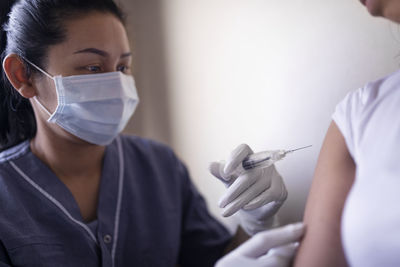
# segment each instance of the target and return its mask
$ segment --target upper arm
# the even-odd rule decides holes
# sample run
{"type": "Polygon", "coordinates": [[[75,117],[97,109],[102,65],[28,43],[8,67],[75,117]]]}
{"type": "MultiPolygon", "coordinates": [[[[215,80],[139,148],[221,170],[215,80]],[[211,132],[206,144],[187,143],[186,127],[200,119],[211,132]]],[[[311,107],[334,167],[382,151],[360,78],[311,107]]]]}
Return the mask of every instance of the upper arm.
{"type": "Polygon", "coordinates": [[[355,178],[355,164],[348,150],[343,136],[334,122],[330,126],[320,153],[311,188],[306,207],[304,219],[306,226],[306,233],[302,242],[295,260],[295,266],[305,266],[309,267],[318,266],[347,266],[342,246],[341,237],[341,217],[346,198],[355,178]]]}

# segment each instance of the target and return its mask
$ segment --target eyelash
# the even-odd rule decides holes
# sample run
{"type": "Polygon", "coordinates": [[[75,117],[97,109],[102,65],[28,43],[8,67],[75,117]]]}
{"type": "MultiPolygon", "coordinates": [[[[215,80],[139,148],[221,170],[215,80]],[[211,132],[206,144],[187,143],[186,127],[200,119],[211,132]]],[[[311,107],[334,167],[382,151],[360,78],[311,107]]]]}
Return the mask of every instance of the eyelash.
{"type": "Polygon", "coordinates": [[[89,72],[97,72],[101,71],[101,67],[99,66],[91,65],[93,66],[89,66],[85,67],[89,72]],[[93,68],[98,68],[98,71],[91,69],[93,68]]]}
{"type": "MultiPolygon", "coordinates": [[[[90,72],[94,72],[99,73],[97,72],[102,72],[102,68],[100,66],[93,65],[89,66],[88,66],[84,68],[90,72]],[[93,68],[96,68],[96,70],[91,69],[93,68]]],[[[128,66],[122,65],[117,67],[117,71],[120,71],[124,73],[130,70],[130,67],[128,66]],[[124,70],[120,70],[121,67],[125,69],[124,70]]]]}
{"type": "Polygon", "coordinates": [[[118,67],[117,70],[118,71],[120,71],[124,73],[125,72],[129,71],[131,69],[129,68],[131,67],[122,65],[118,67]],[[123,71],[118,68],[122,67],[126,69],[123,71]]]}

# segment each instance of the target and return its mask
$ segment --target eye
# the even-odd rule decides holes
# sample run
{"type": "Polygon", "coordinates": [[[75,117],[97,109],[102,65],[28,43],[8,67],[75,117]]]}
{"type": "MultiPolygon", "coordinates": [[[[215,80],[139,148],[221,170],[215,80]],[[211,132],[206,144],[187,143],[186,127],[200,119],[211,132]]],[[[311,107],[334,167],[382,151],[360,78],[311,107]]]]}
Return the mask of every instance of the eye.
{"type": "Polygon", "coordinates": [[[123,73],[128,73],[130,69],[130,67],[128,66],[122,65],[118,67],[117,70],[118,71],[122,72],[123,73]]]}
{"type": "Polygon", "coordinates": [[[99,66],[93,65],[89,65],[91,66],[87,66],[86,69],[91,72],[95,72],[96,73],[101,71],[101,67],[99,66]]]}

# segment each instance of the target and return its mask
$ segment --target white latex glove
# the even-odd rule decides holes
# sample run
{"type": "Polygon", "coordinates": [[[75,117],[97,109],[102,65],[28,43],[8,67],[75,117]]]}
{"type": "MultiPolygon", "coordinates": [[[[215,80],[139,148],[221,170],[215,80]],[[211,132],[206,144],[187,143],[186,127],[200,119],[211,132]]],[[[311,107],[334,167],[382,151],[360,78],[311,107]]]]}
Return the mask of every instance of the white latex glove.
{"type": "Polygon", "coordinates": [[[248,170],[244,170],[242,166],[243,160],[253,152],[248,145],[242,144],[233,151],[226,162],[212,162],[209,167],[210,172],[225,184],[228,188],[225,194],[219,200],[219,207],[223,208],[222,215],[226,217],[230,216],[240,210],[241,222],[243,229],[250,235],[270,228],[273,223],[273,217],[287,198],[287,191],[282,178],[276,170],[274,165],[264,168],[256,168],[248,170]]]}
{"type": "Polygon", "coordinates": [[[249,240],[222,258],[216,263],[215,267],[244,267],[242,266],[251,267],[288,267],[297,250],[299,240],[303,234],[304,230],[304,227],[302,223],[296,223],[271,230],[258,233],[249,240]]]}

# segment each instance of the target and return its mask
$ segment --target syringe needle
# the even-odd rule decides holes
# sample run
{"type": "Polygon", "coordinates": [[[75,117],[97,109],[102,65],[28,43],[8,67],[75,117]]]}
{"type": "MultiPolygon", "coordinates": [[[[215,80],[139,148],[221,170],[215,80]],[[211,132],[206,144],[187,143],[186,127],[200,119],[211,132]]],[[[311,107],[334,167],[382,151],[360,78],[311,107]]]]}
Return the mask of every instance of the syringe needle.
{"type": "Polygon", "coordinates": [[[294,152],[299,150],[308,148],[312,146],[312,145],[304,147],[303,147],[285,151],[286,150],[265,151],[252,154],[245,158],[242,163],[242,167],[246,170],[252,169],[258,167],[267,167],[273,164],[277,161],[283,159],[286,155],[286,154],[294,152]]]}
{"type": "Polygon", "coordinates": [[[285,151],[286,155],[288,153],[290,153],[300,150],[305,149],[313,146],[311,145],[307,146],[304,147],[298,148],[291,150],[285,151]]]}

